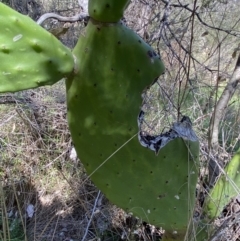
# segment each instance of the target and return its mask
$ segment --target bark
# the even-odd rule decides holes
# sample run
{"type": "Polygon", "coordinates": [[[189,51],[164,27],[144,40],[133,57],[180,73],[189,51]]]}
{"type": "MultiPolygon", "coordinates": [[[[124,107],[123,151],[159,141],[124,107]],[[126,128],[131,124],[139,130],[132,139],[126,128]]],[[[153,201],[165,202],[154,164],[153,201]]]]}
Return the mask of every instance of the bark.
{"type": "MultiPolygon", "coordinates": [[[[231,78],[224,90],[216,105],[210,121],[209,136],[209,149],[213,156],[218,156],[219,143],[218,139],[219,135],[219,126],[222,119],[225,114],[226,110],[228,106],[229,102],[234,94],[240,81],[240,53],[239,55],[236,64],[236,65],[231,78]]],[[[220,169],[219,166],[222,166],[221,158],[215,158],[214,160],[210,158],[208,166],[209,174],[209,186],[211,187],[214,185],[216,180],[220,173],[220,169]]]]}
{"type": "Polygon", "coordinates": [[[219,126],[228,106],[228,104],[236,90],[238,85],[240,81],[240,54],[239,54],[236,65],[231,78],[229,82],[225,88],[223,92],[216,105],[214,112],[210,121],[209,140],[209,145],[210,149],[216,150],[218,146],[219,142],[218,143],[219,130],[219,126]]]}

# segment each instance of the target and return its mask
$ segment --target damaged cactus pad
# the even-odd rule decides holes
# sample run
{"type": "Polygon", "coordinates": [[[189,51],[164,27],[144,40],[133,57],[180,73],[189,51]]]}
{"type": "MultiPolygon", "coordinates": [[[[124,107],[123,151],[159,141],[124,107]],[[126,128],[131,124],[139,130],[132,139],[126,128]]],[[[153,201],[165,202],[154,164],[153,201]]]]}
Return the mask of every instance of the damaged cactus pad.
{"type": "Polygon", "coordinates": [[[176,136],[159,151],[158,155],[149,148],[143,147],[139,140],[139,114],[141,110],[142,100],[141,95],[144,89],[164,72],[164,66],[159,56],[140,37],[120,23],[110,24],[97,23],[91,19],[85,32],[79,41],[73,52],[81,62],[77,74],[66,81],[67,92],[68,120],[73,140],[77,153],[85,167],[89,176],[110,201],[127,211],[148,222],[164,228],[168,237],[184,237],[188,222],[192,214],[195,200],[195,189],[198,173],[198,159],[199,145],[197,140],[191,141],[176,136]]]}

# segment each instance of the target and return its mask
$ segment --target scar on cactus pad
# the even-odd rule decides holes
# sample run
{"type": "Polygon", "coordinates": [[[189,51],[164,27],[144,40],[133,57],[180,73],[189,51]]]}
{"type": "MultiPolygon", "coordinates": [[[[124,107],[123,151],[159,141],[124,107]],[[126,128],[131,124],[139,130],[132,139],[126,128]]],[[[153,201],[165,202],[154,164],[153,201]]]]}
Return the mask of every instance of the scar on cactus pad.
{"type": "Polygon", "coordinates": [[[165,228],[166,237],[176,237],[180,239],[184,237],[192,214],[195,201],[195,190],[198,173],[198,163],[199,143],[191,127],[191,122],[187,117],[183,117],[181,121],[173,124],[169,135],[151,136],[139,129],[144,121],[144,114],[141,107],[143,101],[141,95],[144,89],[160,76],[164,71],[164,66],[160,58],[149,45],[144,42],[138,35],[121,23],[120,19],[123,15],[123,10],[129,1],[103,0],[89,0],[89,7],[90,19],[84,33],[80,37],[72,53],[55,38],[31,20],[0,3],[0,20],[6,34],[0,36],[0,47],[9,42],[10,54],[0,51],[0,59],[6,61],[0,68],[2,73],[7,70],[10,74],[1,76],[0,88],[1,92],[22,90],[39,86],[36,80],[40,80],[41,85],[52,84],[58,80],[65,77],[66,81],[67,101],[67,114],[70,131],[77,153],[85,167],[86,171],[94,183],[106,196],[113,203],[127,211],[150,223],[165,228]],[[43,51],[38,51],[30,45],[34,40],[43,51]],[[21,33],[23,37],[14,43],[13,38],[21,33]],[[19,71],[9,71],[21,66],[19,71]],[[49,60],[54,62],[49,69],[49,60]],[[74,68],[74,55],[76,59],[74,68]]]}

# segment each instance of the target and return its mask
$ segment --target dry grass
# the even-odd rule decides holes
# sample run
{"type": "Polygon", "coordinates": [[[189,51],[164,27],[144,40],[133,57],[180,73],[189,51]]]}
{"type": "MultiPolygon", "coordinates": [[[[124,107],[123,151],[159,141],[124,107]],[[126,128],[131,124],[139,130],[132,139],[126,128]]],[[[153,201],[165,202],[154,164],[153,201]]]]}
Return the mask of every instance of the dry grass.
{"type": "Polygon", "coordinates": [[[20,241],[24,240],[35,241],[46,241],[89,240],[118,240],[122,239],[133,240],[149,235],[139,220],[133,218],[120,209],[109,203],[106,199],[91,182],[86,175],[79,159],[72,160],[70,156],[72,147],[66,119],[65,89],[62,82],[50,87],[42,88],[38,90],[25,91],[14,95],[2,95],[0,109],[0,140],[1,156],[0,169],[1,191],[1,203],[0,207],[2,212],[0,224],[0,239],[5,241],[10,240],[20,241]],[[30,218],[27,210],[32,204],[34,208],[34,216],[30,218]]]}

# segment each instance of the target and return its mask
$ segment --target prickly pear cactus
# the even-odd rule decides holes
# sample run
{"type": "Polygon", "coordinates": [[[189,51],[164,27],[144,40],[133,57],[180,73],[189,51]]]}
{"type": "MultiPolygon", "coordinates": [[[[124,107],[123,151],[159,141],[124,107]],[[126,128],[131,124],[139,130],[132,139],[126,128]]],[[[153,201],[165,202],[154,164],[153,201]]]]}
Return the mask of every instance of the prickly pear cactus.
{"type": "Polygon", "coordinates": [[[210,219],[216,218],[222,211],[225,206],[229,203],[231,199],[239,194],[240,182],[240,174],[239,176],[240,168],[240,149],[234,156],[225,168],[225,174],[222,174],[209,194],[208,198],[205,201],[205,212],[210,219]]]}
{"type": "Polygon", "coordinates": [[[191,217],[195,199],[195,189],[198,171],[198,141],[193,142],[177,138],[171,141],[160,150],[158,156],[153,151],[143,147],[138,140],[138,125],[137,121],[142,103],[141,92],[158,77],[164,71],[164,67],[158,55],[138,36],[120,23],[102,23],[91,19],[73,52],[81,61],[77,74],[66,81],[68,109],[68,121],[72,136],[78,155],[83,163],[89,176],[113,203],[144,220],[150,223],[163,227],[166,231],[167,241],[173,237],[182,240],[186,232],[189,219],[191,217]]]}
{"type": "Polygon", "coordinates": [[[3,32],[0,36],[0,92],[9,91],[17,91],[54,83],[62,77],[67,76],[66,85],[67,90],[68,120],[71,133],[78,155],[83,163],[89,176],[113,203],[132,213],[140,218],[165,229],[165,240],[183,240],[187,230],[188,222],[192,215],[195,199],[195,189],[198,173],[198,160],[199,144],[194,135],[190,138],[182,134],[182,126],[184,119],[179,123],[173,125],[172,130],[167,134],[154,137],[145,135],[139,128],[142,122],[143,111],[141,109],[142,99],[141,95],[144,89],[157,79],[159,75],[163,73],[164,67],[160,57],[137,35],[122,24],[119,20],[128,1],[106,0],[89,0],[90,19],[88,25],[73,51],[76,58],[74,71],[72,71],[74,63],[72,55],[59,41],[38,26],[31,20],[0,4],[0,20],[3,32]]]}
{"type": "Polygon", "coordinates": [[[72,72],[74,65],[74,60],[71,52],[63,45],[51,34],[39,26],[32,20],[28,17],[20,14],[0,2],[0,21],[1,25],[0,42],[0,58],[1,62],[0,67],[0,92],[12,91],[11,92],[38,87],[44,85],[49,85],[53,84],[72,72]]]}

